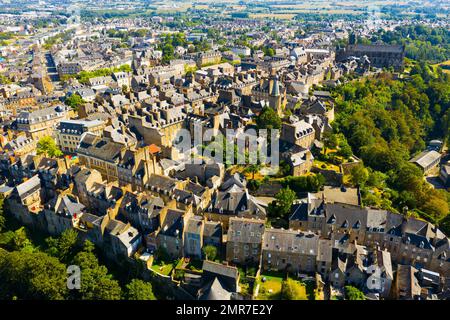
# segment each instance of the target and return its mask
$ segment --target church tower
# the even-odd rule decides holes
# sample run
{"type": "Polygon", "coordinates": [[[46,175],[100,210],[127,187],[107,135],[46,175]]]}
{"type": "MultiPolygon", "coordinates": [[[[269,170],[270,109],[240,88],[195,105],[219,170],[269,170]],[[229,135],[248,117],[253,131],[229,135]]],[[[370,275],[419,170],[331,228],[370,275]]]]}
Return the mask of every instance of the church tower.
{"type": "Polygon", "coordinates": [[[282,116],[282,96],[280,90],[280,83],[279,78],[275,71],[271,69],[271,73],[269,81],[269,105],[272,109],[276,111],[279,116],[282,116]]]}

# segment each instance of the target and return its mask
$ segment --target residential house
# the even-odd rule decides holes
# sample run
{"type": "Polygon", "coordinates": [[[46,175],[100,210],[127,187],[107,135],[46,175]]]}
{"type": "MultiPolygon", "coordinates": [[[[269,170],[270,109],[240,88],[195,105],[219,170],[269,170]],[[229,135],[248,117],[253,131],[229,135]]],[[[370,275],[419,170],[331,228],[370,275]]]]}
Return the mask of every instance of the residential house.
{"type": "Polygon", "coordinates": [[[262,250],[262,267],[266,270],[287,271],[297,273],[299,272],[312,273],[316,272],[316,259],[318,252],[319,236],[311,232],[306,233],[299,231],[279,229],[266,229],[264,235],[262,250]]]}
{"type": "Polygon", "coordinates": [[[202,216],[192,216],[187,222],[183,232],[184,232],[184,256],[200,260],[202,258],[202,254],[204,227],[204,222],[202,216]]]}
{"type": "Polygon", "coordinates": [[[17,130],[21,131],[26,133],[28,137],[32,138],[34,140],[38,140],[46,136],[52,136],[54,129],[60,121],[67,119],[69,114],[67,106],[53,106],[42,109],[30,112],[28,111],[24,111],[19,114],[16,119],[17,126],[17,130]]]}
{"type": "Polygon", "coordinates": [[[231,217],[229,223],[229,227],[227,235],[226,254],[226,259],[231,262],[248,265],[255,264],[259,264],[261,253],[265,222],[264,220],[244,218],[235,217],[231,217]]]}

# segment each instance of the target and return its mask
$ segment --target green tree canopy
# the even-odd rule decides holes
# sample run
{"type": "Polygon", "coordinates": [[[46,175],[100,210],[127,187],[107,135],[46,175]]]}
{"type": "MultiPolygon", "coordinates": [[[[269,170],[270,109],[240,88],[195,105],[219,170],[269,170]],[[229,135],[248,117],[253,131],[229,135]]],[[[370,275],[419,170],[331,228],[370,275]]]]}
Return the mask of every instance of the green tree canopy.
{"type": "Polygon", "coordinates": [[[256,119],[257,126],[262,129],[280,129],[282,123],[281,119],[278,115],[272,108],[268,107],[264,107],[261,112],[256,119]]]}
{"type": "Polygon", "coordinates": [[[284,217],[285,217],[290,213],[293,203],[296,198],[296,193],[293,191],[288,187],[281,189],[275,196],[275,204],[272,203],[271,209],[270,210],[273,216],[284,217]]]}
{"type": "Polygon", "coordinates": [[[133,279],[126,287],[125,298],[128,300],[156,300],[155,296],[153,292],[151,283],[142,281],[143,280],[137,279],[133,279]]]}
{"type": "Polygon", "coordinates": [[[345,298],[348,300],[365,300],[365,297],[363,293],[357,288],[353,286],[345,286],[345,298]]]}
{"type": "Polygon", "coordinates": [[[57,239],[51,237],[46,239],[47,247],[48,245],[47,253],[51,255],[60,259],[60,261],[69,262],[72,258],[72,256],[78,243],[78,232],[73,229],[67,229],[60,235],[61,236],[57,239]]]}
{"type": "Polygon", "coordinates": [[[369,177],[369,172],[364,166],[362,163],[359,164],[351,168],[350,173],[350,177],[351,181],[354,186],[364,186],[367,181],[369,177]]]}
{"type": "Polygon", "coordinates": [[[33,299],[56,300],[66,299],[68,292],[66,282],[66,267],[55,258],[41,252],[33,252],[15,251],[9,253],[0,249],[0,284],[0,297],[3,299],[11,299],[15,298],[22,299],[33,299]]]}
{"type": "Polygon", "coordinates": [[[80,108],[85,102],[79,94],[74,93],[69,96],[64,100],[65,104],[69,106],[73,109],[77,111],[79,110],[79,106],[80,108]]]}
{"type": "Polygon", "coordinates": [[[47,136],[42,138],[38,141],[37,148],[37,154],[43,154],[48,157],[59,157],[63,155],[62,151],[58,148],[53,138],[49,136],[47,136]]]}
{"type": "Polygon", "coordinates": [[[81,280],[80,298],[84,300],[117,300],[121,298],[121,289],[117,281],[112,278],[105,266],[99,264],[98,260],[94,253],[94,245],[89,241],[85,241],[83,249],[75,257],[73,263],[74,264],[79,266],[81,270],[81,274],[82,282],[81,280]]]}
{"type": "Polygon", "coordinates": [[[209,260],[213,261],[216,259],[217,255],[217,249],[215,246],[211,245],[207,245],[202,248],[203,252],[207,260],[209,260]]]}
{"type": "Polygon", "coordinates": [[[281,294],[281,298],[285,300],[307,300],[307,298],[305,295],[301,284],[296,281],[292,279],[288,278],[282,282],[281,294]]]}
{"type": "Polygon", "coordinates": [[[2,232],[4,227],[5,227],[6,221],[5,213],[4,208],[4,199],[0,199],[0,232],[2,232]]]}

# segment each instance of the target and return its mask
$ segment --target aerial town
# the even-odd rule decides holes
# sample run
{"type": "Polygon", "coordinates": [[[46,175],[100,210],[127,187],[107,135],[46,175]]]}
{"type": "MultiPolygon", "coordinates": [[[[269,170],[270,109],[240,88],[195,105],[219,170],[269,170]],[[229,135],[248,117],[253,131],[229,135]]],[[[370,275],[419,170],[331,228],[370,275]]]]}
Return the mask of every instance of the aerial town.
{"type": "Polygon", "coordinates": [[[9,284],[0,290],[0,299],[271,300],[446,300],[450,298],[450,158],[448,151],[450,128],[450,6],[444,1],[406,1],[404,6],[376,0],[376,10],[345,1],[338,7],[314,0],[319,9],[310,10],[305,1],[284,2],[220,1],[44,1],[0,1],[0,282],[9,284]],[[67,267],[81,267],[81,285],[74,290],[66,285],[67,267]],[[51,266],[45,275],[53,288],[45,288],[34,278],[44,264],[51,266]],[[100,290],[83,278],[103,284],[100,290]],[[14,272],[24,272],[27,276],[18,280],[14,272]]]}

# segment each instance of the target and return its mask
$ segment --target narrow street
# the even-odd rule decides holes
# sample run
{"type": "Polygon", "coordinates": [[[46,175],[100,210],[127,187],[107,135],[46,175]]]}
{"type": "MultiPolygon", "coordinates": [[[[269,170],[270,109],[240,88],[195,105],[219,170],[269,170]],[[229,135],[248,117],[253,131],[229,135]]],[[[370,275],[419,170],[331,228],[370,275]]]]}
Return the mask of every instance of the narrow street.
{"type": "Polygon", "coordinates": [[[53,83],[55,85],[57,85],[60,79],[59,78],[56,67],[50,53],[46,53],[45,55],[47,70],[48,75],[50,79],[53,83]]]}

